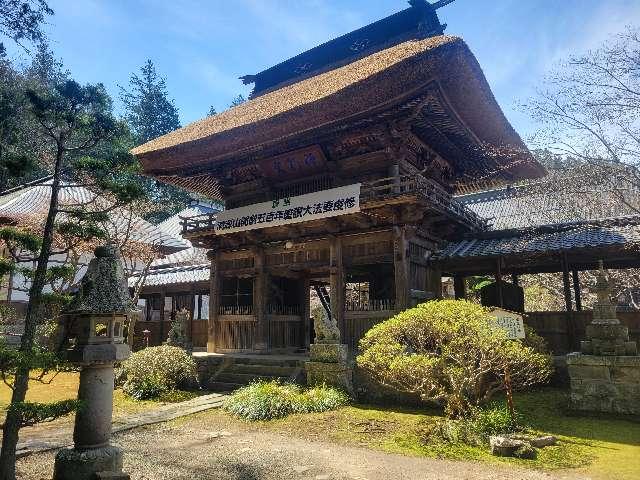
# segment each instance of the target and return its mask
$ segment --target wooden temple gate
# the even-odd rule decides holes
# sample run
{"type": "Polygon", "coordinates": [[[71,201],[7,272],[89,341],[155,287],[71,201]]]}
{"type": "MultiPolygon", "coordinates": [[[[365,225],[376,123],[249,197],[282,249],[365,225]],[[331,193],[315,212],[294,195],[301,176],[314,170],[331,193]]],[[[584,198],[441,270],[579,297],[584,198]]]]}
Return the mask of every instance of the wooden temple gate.
{"type": "Polygon", "coordinates": [[[429,257],[442,243],[485,228],[487,222],[452,198],[457,188],[485,188],[500,182],[539,177],[544,172],[502,114],[472,53],[460,39],[445,35],[435,9],[448,2],[413,1],[411,7],[321,45],[259,73],[241,78],[255,87],[249,101],[133,149],[148,176],[193,191],[206,198],[224,202],[224,212],[185,219],[182,234],[196,246],[210,249],[211,269],[208,352],[305,350],[311,338],[309,303],[310,287],[314,287],[342,332],[343,341],[355,348],[360,337],[374,324],[414,304],[440,294],[440,273],[429,265],[429,257]],[[352,284],[367,284],[364,290],[346,288],[352,284]]]}
{"type": "Polygon", "coordinates": [[[271,247],[256,247],[238,251],[216,252],[211,255],[212,264],[210,322],[211,333],[208,349],[216,352],[239,351],[261,351],[306,350],[313,336],[310,309],[310,292],[313,287],[328,293],[329,314],[334,317],[341,331],[343,342],[355,349],[360,339],[373,325],[422,300],[439,296],[439,274],[428,269],[425,253],[433,248],[432,244],[418,238],[408,239],[406,226],[373,232],[339,235],[271,247]],[[366,292],[348,292],[347,284],[366,284],[366,292]]]}

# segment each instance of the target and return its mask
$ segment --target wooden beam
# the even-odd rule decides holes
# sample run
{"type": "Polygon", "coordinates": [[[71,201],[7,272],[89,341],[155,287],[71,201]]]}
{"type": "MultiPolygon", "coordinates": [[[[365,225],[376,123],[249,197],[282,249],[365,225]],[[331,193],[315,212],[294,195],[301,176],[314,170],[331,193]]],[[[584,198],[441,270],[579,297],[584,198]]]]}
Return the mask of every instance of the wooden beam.
{"type": "Polygon", "coordinates": [[[393,241],[394,249],[394,262],[395,284],[395,294],[396,310],[401,311],[408,308],[409,284],[409,272],[408,245],[406,237],[406,230],[404,226],[396,226],[394,229],[394,237],[393,241]]]}
{"type": "Polygon", "coordinates": [[[569,346],[568,351],[573,351],[575,344],[575,338],[573,316],[573,310],[571,294],[571,287],[568,262],[566,253],[563,253],[561,260],[564,293],[567,321],[568,346],[569,346]]]}
{"type": "Polygon", "coordinates": [[[495,278],[496,284],[496,288],[498,304],[499,307],[504,307],[504,302],[502,286],[502,273],[501,258],[497,258],[495,278]]]}
{"type": "Polygon", "coordinates": [[[254,248],[254,265],[256,273],[254,278],[253,303],[254,314],[256,321],[256,338],[254,344],[255,350],[264,352],[269,350],[269,325],[266,313],[266,307],[268,299],[268,274],[265,268],[265,259],[264,250],[260,247],[254,248]]]}
{"type": "Polygon", "coordinates": [[[208,255],[211,261],[210,274],[209,301],[209,317],[207,327],[207,353],[216,353],[216,344],[217,340],[216,336],[217,328],[217,323],[219,311],[221,288],[221,278],[219,264],[219,253],[216,251],[210,251],[208,255]]]}
{"type": "Polygon", "coordinates": [[[511,277],[512,279],[512,284],[515,286],[519,286],[519,277],[517,273],[512,273],[511,277]]]}
{"type": "Polygon", "coordinates": [[[332,236],[330,239],[330,295],[331,313],[343,337],[345,332],[344,318],[345,300],[344,302],[345,292],[345,283],[344,268],[342,250],[342,240],[338,237],[332,236]]]}
{"type": "Polygon", "coordinates": [[[576,269],[572,269],[572,276],[574,292],[575,300],[576,311],[582,311],[581,292],[580,284],[579,279],[579,273],[576,269]]]}
{"type": "Polygon", "coordinates": [[[302,302],[303,302],[301,311],[303,312],[303,333],[302,346],[305,350],[309,350],[310,346],[311,331],[310,312],[310,280],[308,274],[301,283],[302,294],[301,297],[302,302]]]}
{"type": "Polygon", "coordinates": [[[455,299],[462,299],[466,298],[466,290],[465,277],[458,276],[454,276],[454,289],[455,299]]]}

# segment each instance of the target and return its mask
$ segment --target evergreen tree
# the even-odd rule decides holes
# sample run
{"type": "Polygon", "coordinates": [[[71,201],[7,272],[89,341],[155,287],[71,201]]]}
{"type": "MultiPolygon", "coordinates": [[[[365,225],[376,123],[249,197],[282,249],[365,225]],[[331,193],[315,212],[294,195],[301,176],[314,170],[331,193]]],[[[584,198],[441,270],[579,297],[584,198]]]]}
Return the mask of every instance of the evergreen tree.
{"type": "MultiPolygon", "coordinates": [[[[44,36],[41,29],[41,24],[45,21],[46,17],[54,13],[45,0],[0,0],[0,35],[10,38],[15,42],[24,47],[22,41],[38,42],[43,40],[44,36]]],[[[4,54],[5,50],[4,44],[0,41],[0,55],[4,54]]]]}
{"type": "Polygon", "coordinates": [[[217,114],[217,112],[216,108],[212,105],[212,107],[211,105],[208,112],[208,116],[213,116],[217,114]]]}
{"type": "Polygon", "coordinates": [[[72,80],[67,80],[49,89],[30,89],[25,93],[29,106],[29,112],[38,128],[34,132],[50,152],[51,197],[38,245],[28,245],[29,238],[16,239],[37,252],[37,259],[33,273],[20,348],[15,354],[0,345],[1,367],[3,378],[12,378],[12,397],[3,427],[2,449],[0,453],[0,480],[15,480],[16,447],[20,428],[33,422],[63,414],[76,407],[73,403],[36,404],[25,401],[31,371],[35,369],[49,370],[57,368],[58,357],[41,351],[36,343],[36,333],[48,300],[44,290],[53,275],[65,275],[64,271],[54,272],[49,265],[50,256],[56,254],[54,240],[57,235],[73,237],[83,241],[105,238],[105,234],[98,225],[108,212],[64,206],[59,203],[59,193],[63,186],[63,176],[73,178],[74,182],[86,185],[92,189],[106,191],[117,204],[125,204],[143,196],[143,190],[133,176],[138,165],[127,150],[119,151],[115,148],[104,148],[105,144],[123,145],[120,139],[127,127],[115,119],[112,113],[112,103],[101,84],[81,86],[72,80]]]}
{"type": "MultiPolygon", "coordinates": [[[[148,60],[142,67],[139,75],[135,73],[131,75],[128,89],[121,87],[121,99],[125,107],[125,118],[132,132],[134,144],[138,145],[180,128],[178,110],[173,100],[169,98],[165,79],[159,76],[152,61],[148,60]]],[[[152,201],[156,206],[155,210],[145,215],[146,219],[153,222],[159,222],[176,213],[189,203],[190,195],[184,190],[149,179],[145,179],[144,183],[152,201]]]]}
{"type": "Polygon", "coordinates": [[[159,76],[152,61],[148,60],[141,68],[140,75],[133,73],[130,78],[128,90],[121,87],[121,99],[125,106],[126,113],[125,117],[134,135],[137,144],[142,144],[174,130],[180,128],[178,110],[173,101],[169,98],[165,79],[159,76]]]}
{"type": "Polygon", "coordinates": [[[239,94],[233,99],[230,105],[231,108],[238,106],[246,102],[248,100],[241,94],[239,94]]]}

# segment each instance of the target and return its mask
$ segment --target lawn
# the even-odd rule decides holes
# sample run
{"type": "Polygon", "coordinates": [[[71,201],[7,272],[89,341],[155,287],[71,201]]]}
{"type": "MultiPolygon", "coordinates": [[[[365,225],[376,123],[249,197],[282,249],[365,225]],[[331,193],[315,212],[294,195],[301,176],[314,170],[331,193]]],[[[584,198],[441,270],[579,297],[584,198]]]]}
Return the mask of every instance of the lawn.
{"type": "MultiPolygon", "coordinates": [[[[316,440],[335,442],[381,450],[400,454],[517,465],[521,467],[558,471],[566,469],[588,475],[594,479],[637,480],[640,469],[640,422],[609,417],[578,417],[565,415],[566,393],[553,389],[547,389],[534,393],[516,395],[516,405],[530,429],[537,432],[556,435],[559,439],[559,445],[539,450],[537,460],[505,459],[494,457],[485,448],[424,442],[425,434],[430,423],[441,417],[438,411],[423,411],[381,408],[376,406],[355,405],[334,411],[316,414],[295,415],[279,420],[251,423],[251,428],[263,429],[316,440]]],[[[245,423],[240,420],[233,419],[220,410],[204,413],[215,423],[245,423]]]]}
{"type": "MultiPolygon", "coordinates": [[[[48,402],[77,398],[79,374],[74,372],[68,373],[64,373],[60,373],[52,380],[50,384],[46,384],[36,381],[31,381],[29,385],[26,400],[34,402],[48,402]]],[[[138,401],[130,398],[123,394],[122,390],[118,389],[114,391],[114,416],[120,416],[137,413],[143,411],[156,407],[167,402],[157,401],[138,401]]],[[[11,399],[12,390],[5,383],[0,382],[0,411],[4,412],[11,399]]],[[[186,398],[180,398],[177,400],[188,399],[186,398]]],[[[50,378],[45,378],[45,380],[50,380],[50,378]]]]}

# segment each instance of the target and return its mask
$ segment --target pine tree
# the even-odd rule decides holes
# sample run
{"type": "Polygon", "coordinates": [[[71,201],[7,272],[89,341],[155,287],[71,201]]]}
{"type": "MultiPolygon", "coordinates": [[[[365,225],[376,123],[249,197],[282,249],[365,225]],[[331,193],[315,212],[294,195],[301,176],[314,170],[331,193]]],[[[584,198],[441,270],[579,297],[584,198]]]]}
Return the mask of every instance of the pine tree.
{"type": "Polygon", "coordinates": [[[174,130],[180,128],[178,110],[173,101],[169,98],[165,79],[159,76],[152,61],[148,60],[141,68],[140,75],[135,73],[131,75],[128,90],[121,87],[121,99],[125,106],[126,113],[125,118],[131,129],[138,144],[142,144],[174,130]]]}
{"type": "Polygon", "coordinates": [[[217,114],[217,112],[216,108],[212,105],[212,107],[211,105],[208,112],[208,116],[213,116],[217,114]]]}
{"type": "MultiPolygon", "coordinates": [[[[24,48],[22,41],[38,42],[43,40],[44,36],[41,29],[41,24],[45,22],[46,17],[54,13],[45,0],[0,0],[0,35],[8,37],[24,48]]],[[[4,54],[5,50],[4,44],[0,41],[0,55],[4,54]]]]}
{"type": "MultiPolygon", "coordinates": [[[[120,86],[121,94],[120,98],[125,107],[125,118],[133,134],[135,144],[141,144],[180,128],[178,110],[173,100],[169,98],[165,79],[158,74],[152,60],[147,60],[140,70],[140,76],[136,73],[131,75],[128,90],[120,86]]],[[[151,198],[157,209],[144,217],[148,220],[154,222],[159,222],[176,213],[189,203],[190,197],[187,192],[176,187],[160,183],[150,179],[146,179],[145,184],[151,198]]]]}
{"type": "MultiPolygon", "coordinates": [[[[36,265],[33,273],[20,348],[14,355],[6,348],[0,348],[1,363],[3,378],[13,378],[11,400],[3,427],[2,449],[0,453],[0,480],[15,480],[16,447],[20,428],[30,422],[65,413],[76,406],[72,403],[36,404],[25,401],[31,370],[39,368],[55,368],[58,358],[42,352],[36,344],[36,333],[48,298],[44,290],[52,274],[65,275],[63,271],[53,273],[48,261],[55,252],[54,236],[61,235],[74,237],[81,241],[104,238],[99,222],[109,212],[83,209],[60,205],[59,193],[63,186],[63,176],[96,190],[108,191],[116,203],[126,204],[144,195],[140,185],[133,176],[138,163],[127,151],[115,151],[111,148],[104,148],[104,144],[123,145],[119,140],[127,127],[113,117],[112,103],[101,84],[82,86],[71,80],[67,80],[49,89],[29,89],[25,94],[29,104],[29,112],[38,128],[34,133],[50,150],[51,197],[38,246],[30,245],[29,250],[36,250],[36,265]]],[[[29,237],[14,240],[28,243],[29,237]]],[[[12,235],[11,231],[3,231],[2,235],[12,235]]]]}
{"type": "Polygon", "coordinates": [[[235,97],[234,97],[230,105],[231,108],[238,106],[246,102],[248,100],[241,94],[239,94],[235,97]]]}

